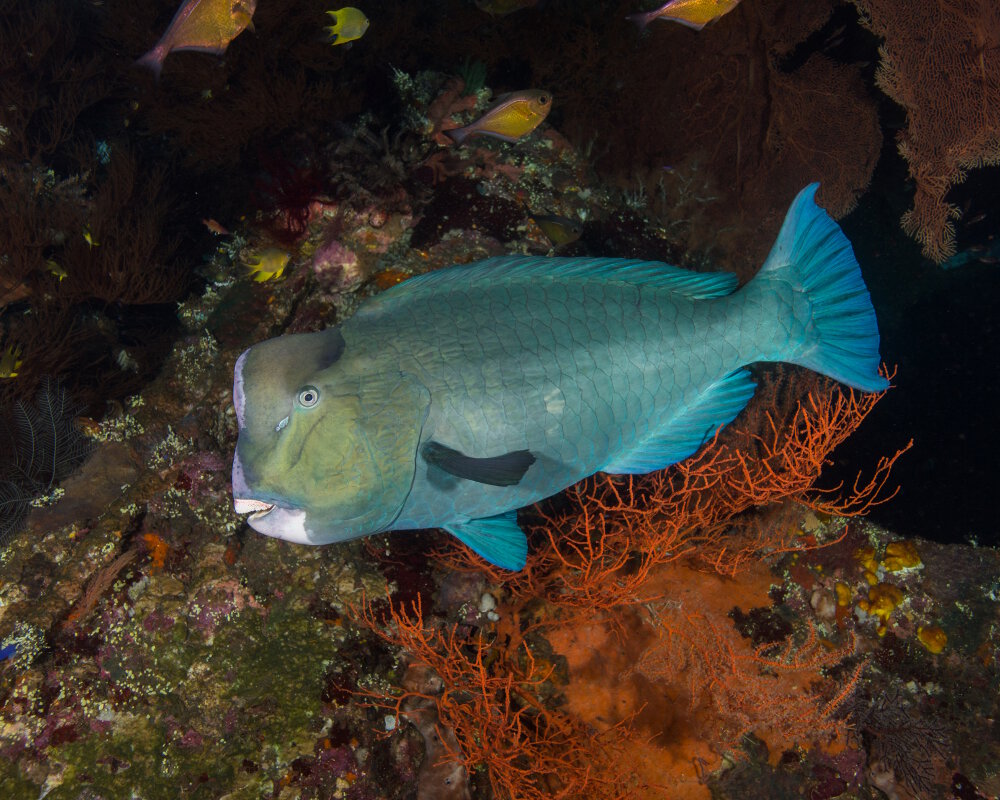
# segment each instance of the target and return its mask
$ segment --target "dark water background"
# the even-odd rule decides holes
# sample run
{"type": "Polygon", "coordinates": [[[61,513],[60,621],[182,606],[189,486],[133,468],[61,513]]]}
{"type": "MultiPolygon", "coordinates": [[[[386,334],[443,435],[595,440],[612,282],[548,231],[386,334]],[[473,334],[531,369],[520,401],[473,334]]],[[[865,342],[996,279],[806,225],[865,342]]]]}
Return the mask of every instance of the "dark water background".
{"type": "MultiPolygon", "coordinates": [[[[845,480],[911,438],[915,446],[894,467],[893,478],[901,487],[897,498],[873,511],[871,518],[905,536],[919,536],[943,542],[977,541],[981,544],[1000,545],[995,499],[1000,491],[998,461],[1000,450],[1000,377],[1000,331],[996,311],[1000,290],[1000,264],[975,262],[947,271],[921,257],[918,245],[901,231],[898,222],[908,198],[891,187],[905,186],[905,168],[889,137],[869,192],[841,225],[854,245],[880,322],[882,359],[898,368],[894,386],[855,436],[836,452],[837,475],[845,480]]],[[[972,225],[958,228],[958,249],[988,245],[992,236],[1000,235],[1000,169],[976,170],[949,195],[958,206],[967,207],[966,220],[985,212],[986,217],[972,225]]]]}

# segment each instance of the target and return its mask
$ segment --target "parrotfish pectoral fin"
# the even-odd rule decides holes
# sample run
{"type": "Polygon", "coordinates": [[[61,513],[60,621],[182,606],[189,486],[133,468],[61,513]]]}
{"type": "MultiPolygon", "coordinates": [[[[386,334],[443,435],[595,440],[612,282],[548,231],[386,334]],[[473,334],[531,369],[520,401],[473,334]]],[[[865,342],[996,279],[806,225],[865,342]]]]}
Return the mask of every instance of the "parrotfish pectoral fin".
{"type": "Polygon", "coordinates": [[[635,447],[604,466],[601,471],[612,474],[643,474],[662,469],[679,462],[696,452],[701,445],[713,436],[718,428],[732,421],[748,403],[755,390],[755,384],[748,371],[740,368],[711,386],[698,397],[696,404],[685,407],[646,437],[635,447]]]}
{"type": "Polygon", "coordinates": [[[801,352],[786,359],[831,377],[849,386],[866,391],[879,391],[888,388],[888,381],[879,372],[879,335],[875,313],[850,242],[837,224],[814,200],[819,183],[813,183],[801,191],[791,205],[774,246],[758,275],[762,279],[780,277],[803,290],[811,303],[814,337],[801,352]]]}
{"type": "Polygon", "coordinates": [[[494,457],[480,458],[471,457],[435,441],[430,441],[422,446],[421,453],[425,461],[436,466],[454,476],[479,483],[496,486],[513,486],[520,482],[528,468],[536,461],[535,457],[527,450],[514,451],[494,457]]]}
{"type": "Polygon", "coordinates": [[[514,571],[522,569],[526,563],[527,547],[526,537],[519,527],[516,520],[516,511],[512,511],[492,517],[470,520],[466,522],[442,526],[482,557],[494,565],[514,571]]]}

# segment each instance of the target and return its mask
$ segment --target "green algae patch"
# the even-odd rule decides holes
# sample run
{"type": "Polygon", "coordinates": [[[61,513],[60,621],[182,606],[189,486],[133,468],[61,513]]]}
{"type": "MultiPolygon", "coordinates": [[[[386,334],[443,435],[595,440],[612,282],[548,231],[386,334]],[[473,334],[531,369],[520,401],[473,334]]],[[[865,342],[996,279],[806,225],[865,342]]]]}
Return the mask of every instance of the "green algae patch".
{"type": "MultiPolygon", "coordinates": [[[[321,697],[325,674],[336,655],[339,633],[290,600],[281,599],[266,609],[246,610],[216,627],[208,637],[189,621],[187,638],[179,644],[170,636],[159,636],[155,645],[137,649],[133,640],[131,656],[144,651],[154,669],[120,668],[129,692],[125,710],[103,715],[106,731],[89,733],[70,743],[49,747],[47,755],[58,781],[48,798],[76,798],[82,785],[109,797],[141,796],[147,800],[172,800],[179,796],[198,798],[269,796],[295,757],[313,755],[324,721],[321,697]],[[169,692],[156,677],[157,670],[169,676],[169,692]]],[[[120,686],[112,669],[106,673],[113,684],[120,686]]]]}
{"type": "Polygon", "coordinates": [[[0,796],[7,800],[36,800],[39,796],[39,788],[32,782],[25,779],[18,773],[17,763],[0,757],[0,796]]]}

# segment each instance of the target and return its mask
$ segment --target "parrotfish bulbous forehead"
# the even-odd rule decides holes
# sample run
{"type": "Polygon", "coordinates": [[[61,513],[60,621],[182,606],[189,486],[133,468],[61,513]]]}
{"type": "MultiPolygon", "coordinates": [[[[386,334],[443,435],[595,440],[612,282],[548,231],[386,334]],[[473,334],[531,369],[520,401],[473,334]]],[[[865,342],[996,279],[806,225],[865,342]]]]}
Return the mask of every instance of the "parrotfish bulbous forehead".
{"type": "Polygon", "coordinates": [[[255,345],[240,356],[235,367],[234,397],[239,433],[233,468],[234,507],[238,513],[250,512],[249,525],[261,533],[299,543],[320,544],[344,540],[384,530],[399,511],[412,483],[416,450],[429,401],[428,392],[414,379],[392,370],[374,369],[370,357],[352,358],[345,355],[345,339],[338,327],[318,333],[284,336],[255,345]]]}
{"type": "Polygon", "coordinates": [[[318,334],[288,335],[266,341],[247,349],[237,360],[234,372],[234,404],[239,430],[239,440],[233,463],[233,484],[234,506],[237,513],[251,512],[250,525],[263,534],[300,542],[309,541],[304,526],[304,514],[301,510],[276,507],[277,497],[268,495],[265,499],[254,485],[260,478],[258,462],[260,454],[272,448],[282,428],[286,426],[298,390],[339,358],[345,346],[338,329],[334,328],[318,334]]]}
{"type": "Polygon", "coordinates": [[[287,335],[265,341],[246,350],[237,360],[234,372],[234,404],[241,435],[245,432],[248,438],[265,438],[286,415],[296,391],[339,359],[344,349],[344,340],[338,328],[332,328],[320,333],[297,334],[287,335]]]}

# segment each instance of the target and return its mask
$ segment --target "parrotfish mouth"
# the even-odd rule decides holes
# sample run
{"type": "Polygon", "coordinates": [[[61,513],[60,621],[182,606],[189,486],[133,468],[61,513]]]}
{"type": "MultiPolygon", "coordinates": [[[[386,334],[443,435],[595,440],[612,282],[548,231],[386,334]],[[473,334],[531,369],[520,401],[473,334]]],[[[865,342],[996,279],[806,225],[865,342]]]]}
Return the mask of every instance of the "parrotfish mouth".
{"type": "Polygon", "coordinates": [[[240,498],[234,498],[234,509],[237,514],[243,514],[247,513],[251,514],[250,519],[257,519],[264,516],[274,508],[274,504],[267,503],[259,500],[240,498]]]}

